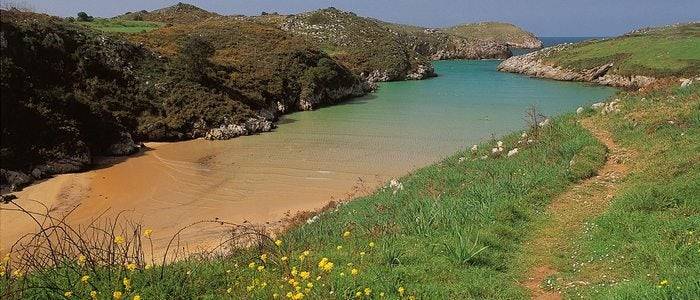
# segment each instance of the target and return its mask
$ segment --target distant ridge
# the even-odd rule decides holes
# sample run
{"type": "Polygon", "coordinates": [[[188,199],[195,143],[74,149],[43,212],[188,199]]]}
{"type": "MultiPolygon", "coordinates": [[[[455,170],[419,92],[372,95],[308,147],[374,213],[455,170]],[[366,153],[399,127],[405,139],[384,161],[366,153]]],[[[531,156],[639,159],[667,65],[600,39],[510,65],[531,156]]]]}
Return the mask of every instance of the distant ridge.
{"type": "Polygon", "coordinates": [[[117,19],[159,22],[173,24],[180,24],[198,22],[211,17],[221,16],[220,15],[203,9],[191,4],[190,4],[180,2],[175,5],[151,11],[144,10],[136,12],[128,12],[114,18],[117,19]]]}

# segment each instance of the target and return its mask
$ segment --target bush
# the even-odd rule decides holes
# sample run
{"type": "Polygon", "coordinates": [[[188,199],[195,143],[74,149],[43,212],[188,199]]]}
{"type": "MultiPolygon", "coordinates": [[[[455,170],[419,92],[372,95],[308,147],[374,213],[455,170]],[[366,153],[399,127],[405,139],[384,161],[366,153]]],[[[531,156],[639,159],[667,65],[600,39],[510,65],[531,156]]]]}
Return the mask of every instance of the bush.
{"type": "Polygon", "coordinates": [[[87,14],[87,13],[80,11],[77,15],[77,20],[79,21],[86,22],[90,22],[94,20],[94,17],[87,14]]]}

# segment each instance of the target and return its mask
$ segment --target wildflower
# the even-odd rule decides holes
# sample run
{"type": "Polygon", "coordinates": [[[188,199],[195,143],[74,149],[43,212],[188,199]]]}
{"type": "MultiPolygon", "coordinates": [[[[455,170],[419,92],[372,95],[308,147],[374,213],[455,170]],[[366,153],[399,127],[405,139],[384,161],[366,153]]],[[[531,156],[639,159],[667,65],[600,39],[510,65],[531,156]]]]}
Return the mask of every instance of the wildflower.
{"type": "Polygon", "coordinates": [[[263,262],[267,262],[266,261],[268,257],[269,256],[265,253],[263,253],[260,257],[263,262]]]}
{"type": "Polygon", "coordinates": [[[18,269],[14,270],[12,274],[13,276],[13,277],[17,278],[21,278],[23,275],[22,271],[18,269]]]}
{"type": "Polygon", "coordinates": [[[280,246],[281,246],[283,242],[282,241],[278,239],[278,240],[275,241],[275,245],[279,247],[280,246]]]}
{"type": "Polygon", "coordinates": [[[67,298],[71,298],[73,294],[73,292],[71,291],[66,291],[64,294],[65,297],[67,298]]]}
{"type": "Polygon", "coordinates": [[[114,242],[119,245],[123,244],[125,242],[125,238],[122,236],[117,236],[114,238],[114,242]]]}
{"type": "Polygon", "coordinates": [[[186,275],[189,275],[187,276],[191,275],[192,271],[191,273],[191,270],[188,270],[186,273],[186,275]]]}
{"type": "Polygon", "coordinates": [[[232,288],[230,287],[225,291],[230,294],[231,292],[232,294],[232,288]]]}
{"type": "Polygon", "coordinates": [[[317,276],[316,279],[316,281],[319,281],[321,278],[321,276],[317,276]]]}
{"type": "Polygon", "coordinates": [[[131,290],[131,283],[130,279],[125,277],[122,282],[125,288],[126,291],[131,290]]]}
{"type": "Polygon", "coordinates": [[[355,268],[354,267],[351,271],[351,275],[355,276],[356,275],[359,273],[359,270],[355,268]]]}
{"type": "Polygon", "coordinates": [[[85,275],[81,277],[80,281],[85,284],[87,284],[90,277],[91,276],[85,275]]]}
{"type": "Polygon", "coordinates": [[[340,245],[339,245],[335,248],[338,250],[340,250],[344,247],[340,245]]]}
{"type": "Polygon", "coordinates": [[[291,297],[291,299],[296,300],[300,300],[304,298],[304,294],[300,292],[299,292],[295,294],[291,297]]]}
{"type": "Polygon", "coordinates": [[[127,263],[125,266],[127,270],[132,271],[136,270],[137,266],[136,263],[127,263]]]}
{"type": "Polygon", "coordinates": [[[661,281],[660,280],[660,285],[664,286],[668,285],[669,281],[665,279],[661,281]]]}
{"type": "Polygon", "coordinates": [[[518,153],[518,148],[515,148],[511,150],[507,153],[507,157],[510,157],[518,153]]]}
{"type": "Polygon", "coordinates": [[[136,295],[131,299],[134,300],[141,300],[141,296],[137,294],[138,295],[136,295]]]}
{"type": "Polygon", "coordinates": [[[123,295],[124,294],[120,291],[114,291],[113,294],[113,299],[116,300],[121,300],[123,295]]]}
{"type": "Polygon", "coordinates": [[[379,296],[382,297],[386,296],[385,295],[385,293],[384,292],[380,292],[379,296]]]}
{"type": "Polygon", "coordinates": [[[309,282],[308,284],[307,282],[307,287],[309,288],[313,288],[313,283],[309,282]]]}
{"type": "Polygon", "coordinates": [[[265,267],[261,265],[262,266],[258,266],[257,269],[259,271],[263,271],[265,267]]]}
{"type": "Polygon", "coordinates": [[[310,251],[309,250],[305,250],[302,254],[305,256],[309,256],[310,255],[310,251]]]}
{"type": "Polygon", "coordinates": [[[478,150],[478,145],[474,144],[471,148],[472,153],[473,152],[477,152],[478,150]]]}
{"type": "Polygon", "coordinates": [[[84,266],[86,261],[86,257],[82,254],[78,256],[78,265],[80,266],[84,266]]]}
{"type": "Polygon", "coordinates": [[[299,273],[300,277],[305,280],[309,278],[310,276],[310,272],[304,271],[303,271],[299,273]]]}
{"type": "Polygon", "coordinates": [[[297,267],[293,267],[291,271],[291,275],[294,276],[296,276],[298,272],[296,268],[297,267]]]}
{"type": "Polygon", "coordinates": [[[363,252],[360,252],[359,255],[361,256],[363,256],[367,253],[363,252]]]}
{"type": "Polygon", "coordinates": [[[276,299],[280,296],[279,295],[278,293],[274,293],[273,296],[274,299],[276,299]]]}
{"type": "Polygon", "coordinates": [[[254,289],[254,286],[247,286],[246,289],[248,289],[246,290],[250,292],[251,291],[254,289]]]}
{"type": "Polygon", "coordinates": [[[362,292],[358,291],[359,292],[356,292],[355,296],[358,298],[362,296],[362,292]]]}
{"type": "Polygon", "coordinates": [[[374,247],[375,245],[375,243],[374,242],[370,242],[369,245],[369,247],[374,247]]]}
{"type": "Polygon", "coordinates": [[[151,237],[151,235],[153,231],[152,229],[145,229],[143,233],[143,236],[150,239],[151,237]]]}
{"type": "Polygon", "coordinates": [[[286,295],[287,298],[292,298],[293,294],[292,292],[288,292],[286,295]]]}
{"type": "Polygon", "coordinates": [[[146,264],[144,267],[145,270],[148,270],[152,268],[152,265],[150,264],[146,264]]]}
{"type": "Polygon", "coordinates": [[[7,253],[3,258],[3,263],[6,263],[11,260],[11,257],[9,253],[7,253]]]}
{"type": "Polygon", "coordinates": [[[400,296],[403,296],[405,291],[405,288],[403,287],[399,287],[398,290],[400,296]]]}
{"type": "Polygon", "coordinates": [[[345,275],[344,271],[343,273],[342,271],[339,275],[339,276],[344,277],[345,275]]]}
{"type": "Polygon", "coordinates": [[[255,262],[250,262],[248,265],[248,266],[250,269],[254,269],[256,265],[255,262]]]}
{"type": "Polygon", "coordinates": [[[298,257],[299,261],[302,261],[303,262],[305,258],[305,256],[303,255],[301,255],[298,257]]]}
{"type": "Polygon", "coordinates": [[[94,291],[94,290],[90,292],[90,296],[92,300],[96,300],[97,298],[97,293],[98,295],[97,291],[94,291]]]}
{"type": "Polygon", "coordinates": [[[351,234],[351,232],[349,231],[345,231],[342,236],[345,238],[349,237],[351,234]]]}
{"type": "Polygon", "coordinates": [[[281,258],[282,261],[287,261],[288,259],[288,257],[286,256],[284,256],[282,257],[281,258]]]}
{"type": "Polygon", "coordinates": [[[364,294],[367,296],[369,296],[371,294],[372,290],[370,288],[366,287],[364,290],[364,294]]]}

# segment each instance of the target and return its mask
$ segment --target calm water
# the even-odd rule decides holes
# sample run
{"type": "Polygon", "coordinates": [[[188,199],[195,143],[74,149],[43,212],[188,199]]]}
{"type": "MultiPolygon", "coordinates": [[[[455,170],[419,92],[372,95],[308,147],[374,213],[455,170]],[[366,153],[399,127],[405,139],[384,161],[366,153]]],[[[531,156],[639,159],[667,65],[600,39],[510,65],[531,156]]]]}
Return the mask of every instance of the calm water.
{"type": "MultiPolygon", "coordinates": [[[[441,61],[434,64],[439,77],[430,80],[384,83],[376,93],[338,105],[309,112],[293,113],[282,118],[278,129],[273,132],[223,141],[196,140],[176,143],[150,144],[151,150],[111,166],[84,173],[64,175],[27,188],[19,194],[20,200],[31,206],[29,199],[41,200],[60,210],[76,203],[81,205],[71,216],[72,222],[84,222],[108,208],[117,211],[128,210],[161,236],[168,236],[183,225],[216,217],[235,222],[249,221],[259,223],[281,219],[286,213],[319,208],[332,199],[347,198],[367,192],[390,179],[445,157],[474,143],[524,127],[524,113],[530,105],[537,105],[544,114],[553,115],[574,111],[578,106],[588,105],[612,94],[614,89],[574,83],[535,79],[496,71],[497,61],[441,61]]],[[[10,241],[33,228],[31,220],[1,216],[3,229],[2,240],[10,241]]],[[[221,233],[214,230],[210,233],[201,230],[183,236],[185,240],[204,242],[221,233]]]]}

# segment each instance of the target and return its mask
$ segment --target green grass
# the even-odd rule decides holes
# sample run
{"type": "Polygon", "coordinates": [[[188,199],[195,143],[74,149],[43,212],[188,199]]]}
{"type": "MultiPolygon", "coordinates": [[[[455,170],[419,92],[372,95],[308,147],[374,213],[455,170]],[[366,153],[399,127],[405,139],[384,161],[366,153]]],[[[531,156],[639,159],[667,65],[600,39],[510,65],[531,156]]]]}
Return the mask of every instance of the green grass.
{"type": "Polygon", "coordinates": [[[700,191],[700,87],[696,84],[688,88],[676,88],[648,93],[632,93],[619,95],[623,104],[622,112],[611,116],[595,116],[597,123],[605,125],[614,135],[621,145],[637,153],[632,165],[632,173],[622,184],[620,192],[613,198],[611,206],[604,214],[592,221],[587,232],[574,240],[580,244],[578,253],[574,253],[577,263],[584,263],[580,270],[574,272],[570,267],[567,275],[572,282],[587,281],[590,285],[567,290],[567,294],[573,298],[616,299],[692,299],[700,295],[700,191]],[[666,279],[669,284],[661,284],[666,279]]]}
{"type": "Polygon", "coordinates": [[[598,41],[583,43],[568,47],[563,50],[551,53],[544,58],[549,63],[573,69],[585,69],[594,68],[611,62],[614,63],[612,73],[629,76],[634,75],[643,75],[660,77],[673,76],[692,76],[700,73],[700,23],[695,23],[679,26],[653,30],[648,32],[598,41]]]}
{"type": "Polygon", "coordinates": [[[96,19],[90,22],[75,22],[77,23],[100,31],[107,32],[130,33],[137,33],[146,32],[157,29],[165,25],[164,23],[156,22],[145,21],[123,20],[101,19],[96,19]]]}
{"type": "MultiPolygon", "coordinates": [[[[391,299],[400,298],[399,288],[404,288],[403,298],[439,299],[522,298],[527,294],[516,283],[517,271],[511,267],[534,220],[540,218],[540,212],[553,197],[579,178],[572,173],[569,162],[583,151],[604,152],[603,146],[589,133],[577,124],[573,116],[564,116],[548,126],[539,140],[515,156],[483,159],[478,158],[488,153],[495,142],[482,145],[480,153],[473,157],[467,150],[400,179],[405,189],[395,192],[389,188],[384,188],[369,196],[361,198],[322,214],[318,221],[294,229],[279,238],[284,242],[280,248],[270,243],[261,248],[234,251],[233,255],[213,260],[192,259],[166,266],[166,278],[158,279],[159,266],[150,270],[124,271],[122,267],[116,267],[121,276],[98,276],[104,269],[93,274],[95,287],[104,294],[123,287],[118,278],[129,277],[134,286],[132,295],[138,293],[146,299],[183,298],[215,299],[219,298],[250,299],[269,298],[275,293],[285,295],[294,289],[284,278],[291,279],[290,268],[311,272],[310,280],[302,280],[299,273],[295,278],[304,286],[312,281],[314,287],[308,292],[301,288],[307,299],[353,298],[358,291],[365,298],[378,297],[380,293],[391,299]],[[324,257],[335,263],[332,272],[322,272],[317,264],[324,257]],[[260,258],[261,253],[268,253],[264,263],[260,258]],[[364,294],[365,287],[371,289],[370,296],[364,294]],[[311,253],[299,260],[306,249],[311,253]],[[256,269],[259,265],[266,266],[261,272],[256,269]],[[358,275],[352,275],[352,269],[358,269],[358,275]],[[282,255],[290,258],[282,262],[282,255]],[[459,157],[467,157],[461,163],[459,157]],[[351,234],[343,238],[346,231],[351,234]]],[[[77,295],[85,296],[89,289],[77,282],[79,271],[63,284],[77,295]]],[[[516,144],[519,134],[513,134],[503,139],[507,149],[516,144]]],[[[576,174],[591,174],[588,170],[576,174]]],[[[599,163],[589,164],[594,169],[599,163]]]]}

